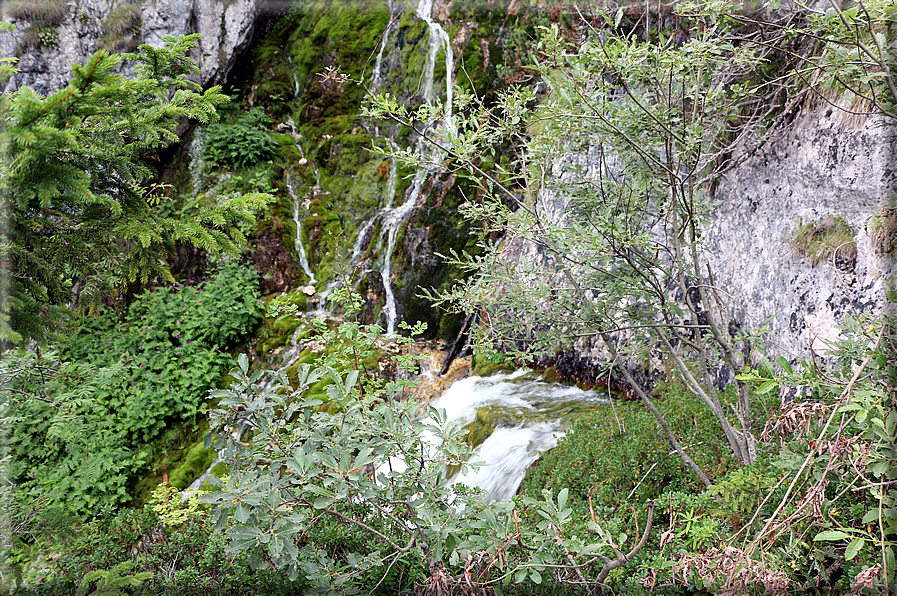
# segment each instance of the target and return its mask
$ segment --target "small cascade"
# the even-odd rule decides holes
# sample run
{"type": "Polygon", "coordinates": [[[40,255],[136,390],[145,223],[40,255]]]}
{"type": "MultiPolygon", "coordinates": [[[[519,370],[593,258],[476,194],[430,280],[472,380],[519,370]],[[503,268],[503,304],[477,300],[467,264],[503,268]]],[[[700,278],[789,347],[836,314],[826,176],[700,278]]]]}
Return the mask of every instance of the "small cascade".
{"type": "Polygon", "coordinates": [[[385,50],[388,44],[390,34],[391,34],[399,14],[396,3],[392,0],[388,0],[388,4],[390,13],[390,20],[382,36],[371,79],[371,93],[377,93],[382,83],[382,63],[385,50]]]}
{"type": "Polygon", "coordinates": [[[399,229],[406,220],[417,203],[423,183],[429,171],[422,169],[417,172],[407,193],[405,201],[397,207],[385,210],[383,214],[383,222],[381,230],[381,241],[386,238],[386,250],[379,268],[386,296],[385,305],[387,336],[395,333],[397,314],[397,307],[391,281],[391,263],[394,252],[399,229]]]}
{"type": "MultiPolygon", "coordinates": [[[[396,159],[390,161],[388,177],[381,204],[386,205],[360,226],[350,258],[345,270],[349,275],[357,269],[368,247],[366,243],[371,229],[379,219],[382,229],[376,241],[377,264],[373,267],[380,276],[384,287],[385,303],[383,310],[387,335],[395,334],[398,318],[398,307],[392,282],[392,260],[395,253],[399,231],[421,199],[428,177],[437,170],[442,160],[442,151],[437,147],[430,148],[422,141],[418,141],[418,151],[427,165],[422,166],[414,176],[411,185],[400,205],[394,206],[398,173],[396,159]]],[[[439,119],[445,124],[451,125],[454,58],[449,36],[440,24],[432,18],[433,0],[419,0],[415,10],[417,16],[428,25],[429,39],[422,81],[422,93],[428,103],[436,99],[434,85],[436,61],[440,51],[444,50],[446,71],[445,86],[446,97],[445,112],[439,119]]],[[[384,32],[375,62],[371,80],[371,89],[375,92],[380,90],[384,81],[384,58],[395,44],[398,15],[403,6],[389,0],[390,20],[384,32]]],[[[317,313],[327,313],[327,297],[346,279],[338,276],[317,295],[317,313]]],[[[288,123],[297,142],[297,146],[305,159],[294,122],[288,118],[288,123]]],[[[401,150],[392,137],[386,137],[387,141],[397,153],[401,150]]],[[[301,263],[302,253],[297,243],[297,252],[301,263]]],[[[316,180],[320,186],[317,169],[315,169],[316,180]]]]}
{"type": "MultiPolygon", "coordinates": [[[[519,370],[513,373],[484,377],[472,376],[456,382],[431,405],[446,411],[447,420],[459,427],[467,427],[474,437],[483,441],[469,460],[486,464],[478,469],[450,478],[449,483],[460,483],[485,490],[487,500],[508,501],[515,495],[528,467],[534,463],[543,452],[556,446],[575,417],[606,402],[607,396],[595,390],[586,391],[573,386],[544,382],[536,372],[519,370]]],[[[401,458],[395,457],[377,466],[378,473],[405,470],[408,464],[401,458]]],[[[433,444],[434,435],[426,431],[421,435],[425,443],[433,444]]]]}
{"type": "Polygon", "coordinates": [[[302,219],[301,215],[302,207],[300,200],[295,191],[292,175],[289,173],[286,174],[286,184],[293,203],[293,221],[296,226],[296,234],[294,248],[301,267],[309,279],[309,285],[314,287],[317,281],[309,265],[306,252],[301,238],[302,232],[302,219]]]}
{"type": "Polygon", "coordinates": [[[432,405],[438,409],[445,409],[449,420],[461,427],[471,425],[473,433],[480,432],[476,426],[489,431],[487,425],[495,426],[471,458],[471,462],[484,462],[486,465],[477,470],[452,478],[451,482],[481,488],[486,491],[488,500],[508,501],[516,493],[528,467],[533,464],[544,451],[555,447],[576,415],[594,408],[607,401],[606,395],[594,390],[585,391],[573,386],[544,382],[538,374],[525,370],[519,370],[513,373],[482,377],[472,376],[455,383],[432,405]]]}
{"type": "Polygon", "coordinates": [[[445,106],[447,119],[451,118],[453,90],[453,52],[448,35],[439,23],[433,20],[432,16],[433,0],[419,0],[416,10],[417,16],[429,26],[429,45],[423,80],[422,94],[428,103],[433,99],[433,90],[436,58],[440,49],[444,45],[446,70],[446,97],[445,106]]]}

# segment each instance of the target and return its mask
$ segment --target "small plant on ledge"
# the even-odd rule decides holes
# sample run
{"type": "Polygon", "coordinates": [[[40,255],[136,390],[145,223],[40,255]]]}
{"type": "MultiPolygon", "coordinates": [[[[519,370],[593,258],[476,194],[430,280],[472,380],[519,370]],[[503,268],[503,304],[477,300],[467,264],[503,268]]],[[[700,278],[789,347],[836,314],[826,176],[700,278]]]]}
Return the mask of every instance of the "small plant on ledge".
{"type": "Polygon", "coordinates": [[[814,266],[825,261],[833,260],[836,267],[843,271],[853,270],[857,256],[857,249],[853,231],[841,218],[829,217],[818,221],[799,225],[791,241],[791,246],[797,254],[807,257],[814,266]]]}
{"type": "Polygon", "coordinates": [[[877,254],[884,255],[891,253],[897,246],[897,205],[897,193],[891,193],[891,205],[883,207],[881,211],[873,215],[867,223],[867,231],[874,249],[877,254]]]}

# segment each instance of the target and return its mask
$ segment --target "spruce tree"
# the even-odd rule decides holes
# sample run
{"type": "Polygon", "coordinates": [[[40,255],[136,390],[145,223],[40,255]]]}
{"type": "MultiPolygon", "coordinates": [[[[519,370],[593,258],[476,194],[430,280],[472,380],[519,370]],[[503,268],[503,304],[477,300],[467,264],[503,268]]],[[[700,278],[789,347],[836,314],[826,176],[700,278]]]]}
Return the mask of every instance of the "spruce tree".
{"type": "MultiPolygon", "coordinates": [[[[243,238],[237,224],[255,219],[253,214],[270,200],[270,196],[258,193],[229,200],[190,219],[163,216],[159,209],[160,196],[150,185],[156,175],[144,159],[178,138],[174,132],[178,119],[190,118],[205,123],[216,119],[216,107],[229,100],[217,86],[205,91],[186,77],[199,71],[186,52],[197,45],[198,34],[176,38],[168,35],[161,50],[142,44],[136,54],[114,55],[100,50],[83,65],[74,64],[69,85],[46,98],[26,86],[0,100],[0,212],[7,218],[0,243],[0,271],[4,280],[0,290],[0,341],[5,343],[45,337],[46,330],[60,323],[70,305],[85,310],[132,282],[159,276],[174,281],[164,255],[178,242],[186,242],[213,254],[236,251],[243,238]],[[115,71],[122,60],[134,65],[135,79],[115,71]]],[[[0,83],[16,72],[9,61],[0,64],[0,83]]]]}

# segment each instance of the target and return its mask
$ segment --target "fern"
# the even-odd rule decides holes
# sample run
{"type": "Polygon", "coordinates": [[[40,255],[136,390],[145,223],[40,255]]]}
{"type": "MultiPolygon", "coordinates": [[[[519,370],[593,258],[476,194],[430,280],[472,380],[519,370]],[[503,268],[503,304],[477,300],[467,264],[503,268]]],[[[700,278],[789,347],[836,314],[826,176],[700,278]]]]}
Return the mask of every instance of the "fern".
{"type": "Polygon", "coordinates": [[[138,587],[147,579],[154,575],[150,572],[142,572],[126,575],[134,565],[133,561],[126,561],[116,565],[108,570],[97,570],[91,571],[84,575],[76,596],[127,596],[127,592],[123,591],[122,588],[133,587],[138,587]],[[87,592],[95,581],[97,585],[93,591],[87,592]]]}

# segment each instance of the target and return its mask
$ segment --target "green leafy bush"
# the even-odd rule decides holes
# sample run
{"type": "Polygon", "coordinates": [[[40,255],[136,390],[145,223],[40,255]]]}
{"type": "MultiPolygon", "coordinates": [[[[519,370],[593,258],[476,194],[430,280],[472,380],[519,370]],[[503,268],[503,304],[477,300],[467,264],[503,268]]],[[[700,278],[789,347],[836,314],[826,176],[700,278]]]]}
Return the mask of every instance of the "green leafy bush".
{"type": "Polygon", "coordinates": [[[127,562],[134,563],[129,572],[146,574],[141,585],[130,588],[129,595],[140,596],[169,594],[201,596],[211,593],[226,596],[241,596],[249,594],[303,595],[308,587],[301,582],[292,582],[282,573],[253,567],[246,556],[240,554],[232,558],[225,553],[226,539],[223,533],[216,530],[207,513],[195,505],[162,507],[157,502],[158,513],[150,505],[140,510],[124,509],[113,512],[108,510],[94,521],[80,526],[73,542],[36,577],[31,579],[30,585],[13,590],[17,596],[44,596],[75,593],[86,575],[113,568],[127,562]],[[176,519],[178,523],[165,523],[165,519],[176,519]],[[173,517],[174,509],[182,514],[173,517]]]}
{"type": "Polygon", "coordinates": [[[215,125],[208,128],[205,141],[206,158],[215,165],[236,168],[248,167],[272,158],[277,147],[277,141],[265,130],[267,119],[259,108],[247,112],[231,111],[225,123],[215,125]]]}
{"type": "Polygon", "coordinates": [[[24,495],[51,494],[51,504],[81,514],[93,513],[102,505],[129,502],[128,483],[147,461],[150,449],[135,450],[132,446],[153,441],[170,424],[195,417],[204,394],[218,382],[230,359],[223,348],[245,339],[260,318],[256,274],[236,263],[223,265],[215,277],[199,285],[157,289],[138,296],[120,322],[110,312],[95,318],[85,318],[76,334],[63,340],[61,355],[46,354],[40,362],[32,355],[5,354],[1,375],[10,401],[6,411],[7,443],[13,459],[8,470],[24,495]],[[23,391],[34,399],[16,399],[15,391],[23,391]]]}

